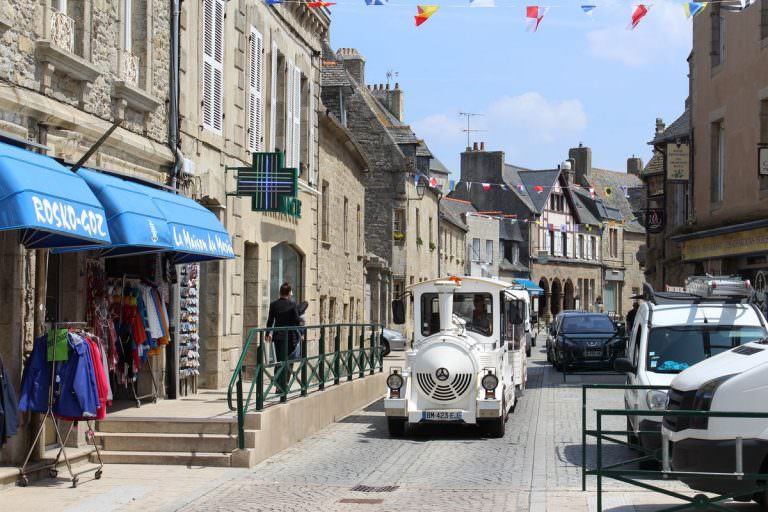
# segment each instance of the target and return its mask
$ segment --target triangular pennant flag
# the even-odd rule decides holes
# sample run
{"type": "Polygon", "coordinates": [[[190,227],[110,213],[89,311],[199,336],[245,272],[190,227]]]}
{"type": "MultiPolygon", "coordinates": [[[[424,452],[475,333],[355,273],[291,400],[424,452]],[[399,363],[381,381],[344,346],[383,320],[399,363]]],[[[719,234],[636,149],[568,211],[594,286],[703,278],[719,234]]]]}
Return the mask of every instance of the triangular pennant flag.
{"type": "Polygon", "coordinates": [[[643,4],[639,4],[633,12],[630,25],[627,28],[631,30],[634,30],[643,18],[648,14],[649,7],[643,4]]]}
{"type": "Polygon", "coordinates": [[[693,17],[705,10],[709,3],[710,2],[695,2],[691,1],[686,3],[683,5],[685,13],[687,18],[693,17]]]}
{"type": "Polygon", "coordinates": [[[486,8],[495,7],[495,0],[470,0],[470,7],[475,8],[486,8]]]}
{"type": "Polygon", "coordinates": [[[490,190],[490,183],[482,183],[482,187],[484,191],[486,191],[490,190]]]}
{"type": "Polygon", "coordinates": [[[525,192],[525,188],[524,185],[520,184],[516,186],[519,192],[523,193],[525,192]]]}
{"type": "Polygon", "coordinates": [[[597,6],[593,4],[584,4],[586,5],[581,5],[581,9],[582,9],[584,13],[591,17],[594,10],[597,6]]]}
{"type": "Polygon", "coordinates": [[[329,7],[337,4],[336,3],[336,2],[314,1],[316,2],[309,2],[308,1],[307,6],[311,8],[316,8],[329,7]]]}
{"type": "Polygon", "coordinates": [[[541,22],[548,11],[550,7],[534,6],[526,6],[526,23],[527,25],[526,30],[536,32],[541,22]]]}
{"type": "Polygon", "coordinates": [[[265,0],[267,4],[267,5],[272,6],[280,4],[282,4],[282,0],[265,0]]]}
{"type": "Polygon", "coordinates": [[[507,191],[508,190],[506,185],[502,184],[501,183],[500,188],[505,191],[507,191]]]}
{"type": "Polygon", "coordinates": [[[543,187],[539,185],[536,185],[534,188],[535,191],[540,194],[541,193],[544,191],[543,187]]]}
{"type": "Polygon", "coordinates": [[[438,186],[438,180],[434,177],[430,177],[429,182],[429,186],[433,188],[439,187],[438,186]]]}
{"type": "Polygon", "coordinates": [[[629,187],[627,186],[623,186],[621,187],[624,193],[624,197],[628,199],[630,198],[629,191],[629,187]]]}
{"type": "Polygon", "coordinates": [[[588,190],[591,198],[594,199],[595,199],[595,192],[594,188],[591,188],[591,186],[588,190]]]}
{"type": "Polygon", "coordinates": [[[421,25],[425,22],[438,10],[439,6],[437,5],[417,5],[418,14],[414,17],[415,21],[417,27],[421,25]]]}
{"type": "Polygon", "coordinates": [[[367,6],[380,6],[388,4],[388,0],[365,0],[367,6]]]}

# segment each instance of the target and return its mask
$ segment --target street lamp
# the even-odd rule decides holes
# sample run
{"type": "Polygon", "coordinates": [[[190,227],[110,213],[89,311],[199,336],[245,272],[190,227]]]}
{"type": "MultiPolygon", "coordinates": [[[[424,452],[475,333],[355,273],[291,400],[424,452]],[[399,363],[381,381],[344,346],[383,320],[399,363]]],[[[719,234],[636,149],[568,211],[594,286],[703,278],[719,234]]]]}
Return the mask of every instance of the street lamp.
{"type": "Polygon", "coordinates": [[[420,178],[416,186],[417,195],[419,199],[423,198],[425,194],[427,185],[427,181],[423,177],[421,178],[420,178]]]}

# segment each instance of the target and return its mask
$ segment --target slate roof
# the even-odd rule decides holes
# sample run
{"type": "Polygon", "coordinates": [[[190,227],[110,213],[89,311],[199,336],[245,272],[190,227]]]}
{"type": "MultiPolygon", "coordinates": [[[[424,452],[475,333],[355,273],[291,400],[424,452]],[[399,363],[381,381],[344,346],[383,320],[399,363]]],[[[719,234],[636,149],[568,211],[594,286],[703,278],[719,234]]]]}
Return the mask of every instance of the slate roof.
{"type": "Polygon", "coordinates": [[[514,220],[510,219],[502,219],[499,224],[499,239],[504,240],[523,242],[524,240],[518,222],[514,220]]]}
{"type": "Polygon", "coordinates": [[[464,215],[468,213],[474,213],[477,211],[472,204],[467,202],[444,197],[440,204],[440,210],[446,220],[447,220],[467,231],[468,227],[464,219],[464,215]]]}
{"type": "Polygon", "coordinates": [[[635,175],[626,173],[593,168],[587,178],[595,191],[596,196],[603,201],[607,209],[617,210],[620,214],[616,220],[625,220],[624,229],[631,232],[645,233],[645,229],[635,219],[635,209],[627,196],[630,189],[644,187],[641,179],[635,175]]]}
{"type": "Polygon", "coordinates": [[[433,156],[433,157],[430,161],[430,172],[443,175],[449,175],[452,173],[445,166],[441,161],[433,156]]]}
{"type": "Polygon", "coordinates": [[[649,144],[658,144],[666,142],[674,141],[679,138],[682,139],[689,139],[691,130],[690,123],[690,110],[688,107],[682,115],[666,128],[663,133],[654,138],[649,144]]]}
{"type": "MultiPolygon", "coordinates": [[[[416,149],[416,156],[427,157],[431,159],[433,155],[430,150],[426,144],[422,139],[419,143],[418,147],[416,149]]],[[[431,167],[430,170],[431,172],[431,167]]]]}
{"type": "Polygon", "coordinates": [[[600,202],[593,199],[589,192],[579,187],[568,189],[572,205],[575,210],[575,216],[580,224],[598,225],[601,224],[600,217],[604,216],[604,209],[600,210],[602,206],[600,202]]]}
{"type": "Polygon", "coordinates": [[[664,171],[663,162],[663,157],[659,152],[654,152],[653,156],[649,162],[648,162],[643,170],[643,176],[651,175],[661,173],[664,171]]]}
{"type": "Polygon", "coordinates": [[[560,175],[560,169],[546,170],[534,171],[530,170],[520,171],[518,173],[527,194],[533,206],[533,211],[537,213],[541,214],[545,206],[553,185],[556,183],[560,175]],[[535,192],[535,186],[542,186],[544,192],[540,193],[535,192]]]}
{"type": "Polygon", "coordinates": [[[527,169],[509,164],[505,164],[502,173],[502,177],[508,187],[509,186],[522,203],[526,206],[529,211],[528,214],[536,212],[536,209],[531,197],[532,192],[529,192],[525,187],[520,175],[520,171],[530,171],[527,169]],[[523,185],[523,191],[520,192],[519,185],[523,185]]]}
{"type": "Polygon", "coordinates": [[[330,46],[327,41],[324,41],[322,47],[321,80],[321,86],[326,87],[344,87],[352,85],[350,78],[342,62],[330,46]]]}

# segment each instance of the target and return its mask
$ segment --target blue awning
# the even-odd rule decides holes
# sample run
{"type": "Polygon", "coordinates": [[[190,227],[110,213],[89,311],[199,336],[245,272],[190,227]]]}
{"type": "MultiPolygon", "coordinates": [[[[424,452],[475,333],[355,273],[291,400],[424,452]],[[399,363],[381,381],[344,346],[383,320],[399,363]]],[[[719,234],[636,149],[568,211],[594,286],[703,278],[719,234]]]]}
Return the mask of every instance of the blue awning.
{"type": "Polygon", "coordinates": [[[544,291],[543,289],[530,280],[521,278],[514,278],[514,281],[518,284],[524,286],[529,291],[530,295],[543,295],[544,291]]]}
{"type": "Polygon", "coordinates": [[[0,142],[0,230],[20,230],[22,244],[29,248],[57,248],[79,246],[92,248],[111,243],[104,209],[91,190],[80,177],[49,157],[0,142]]]}
{"type": "Polygon", "coordinates": [[[170,252],[177,263],[196,262],[217,259],[231,259],[235,257],[230,236],[213,213],[192,199],[111,175],[82,168],[77,174],[82,177],[104,206],[112,244],[102,249],[101,256],[112,257],[161,252],[170,252]]]}

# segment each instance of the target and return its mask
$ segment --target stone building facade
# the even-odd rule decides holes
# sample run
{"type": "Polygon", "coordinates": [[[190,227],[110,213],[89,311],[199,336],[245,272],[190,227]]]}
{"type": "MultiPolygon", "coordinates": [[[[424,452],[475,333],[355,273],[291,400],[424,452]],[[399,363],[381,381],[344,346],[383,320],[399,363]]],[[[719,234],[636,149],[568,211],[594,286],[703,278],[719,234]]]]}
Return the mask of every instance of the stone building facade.
{"type": "Polygon", "coordinates": [[[320,245],[316,283],[318,298],[318,320],[320,324],[344,322],[349,323],[361,323],[369,319],[365,309],[366,281],[364,261],[366,256],[364,228],[365,209],[365,175],[368,171],[368,163],[350,133],[333,116],[320,114],[319,147],[319,164],[321,175],[321,200],[319,234],[320,245]]]}
{"type": "Polygon", "coordinates": [[[449,198],[443,198],[440,205],[440,247],[441,269],[440,276],[458,276],[467,275],[466,267],[467,263],[467,235],[469,231],[467,213],[474,210],[471,204],[462,202],[449,198]]]}
{"type": "MultiPolygon", "coordinates": [[[[26,141],[40,145],[26,147],[73,164],[87,153],[115,122],[120,125],[98,148],[85,164],[165,186],[176,158],[168,145],[168,109],[170,65],[170,10],[167,3],[137,0],[130,3],[99,0],[78,0],[62,4],[53,0],[9,0],[0,4],[0,139],[23,147],[26,141]]],[[[0,290],[0,357],[18,391],[23,357],[31,350],[33,337],[42,333],[45,322],[85,319],[86,289],[85,275],[86,253],[54,255],[47,250],[27,250],[20,244],[17,231],[0,232],[0,290]],[[52,275],[61,275],[54,283],[52,275]]],[[[30,443],[31,425],[25,415],[19,432],[0,452],[0,463],[21,462],[30,443]]],[[[49,430],[45,440],[52,440],[49,430]]]]}
{"type": "Polygon", "coordinates": [[[321,41],[326,37],[330,21],[326,9],[310,9],[306,4],[288,3],[272,6],[256,1],[225,2],[221,0],[203,0],[199,2],[184,2],[181,7],[181,151],[194,162],[195,175],[187,179],[194,195],[216,213],[233,238],[236,260],[204,264],[201,285],[201,374],[203,387],[221,388],[230,378],[249,328],[265,326],[269,303],[277,298],[279,286],[284,281],[291,282],[296,299],[309,301],[307,323],[316,324],[319,318],[319,296],[316,289],[319,243],[317,229],[322,190],[317,148],[321,41]],[[301,213],[298,217],[281,213],[253,211],[250,198],[227,195],[235,190],[234,173],[225,168],[251,166],[253,152],[284,152],[286,167],[298,169],[301,213]]]}
{"type": "Polygon", "coordinates": [[[322,56],[322,103],[350,132],[361,148],[370,166],[366,180],[365,233],[367,256],[367,282],[370,289],[372,321],[388,324],[390,319],[389,299],[405,292],[406,286],[437,277],[438,191],[429,186],[418,189],[418,182],[429,177],[432,156],[425,144],[416,137],[409,126],[404,123],[404,94],[397,84],[391,89],[382,85],[365,86],[365,59],[356,49],[344,48],[335,53],[326,43],[322,56]]]}

